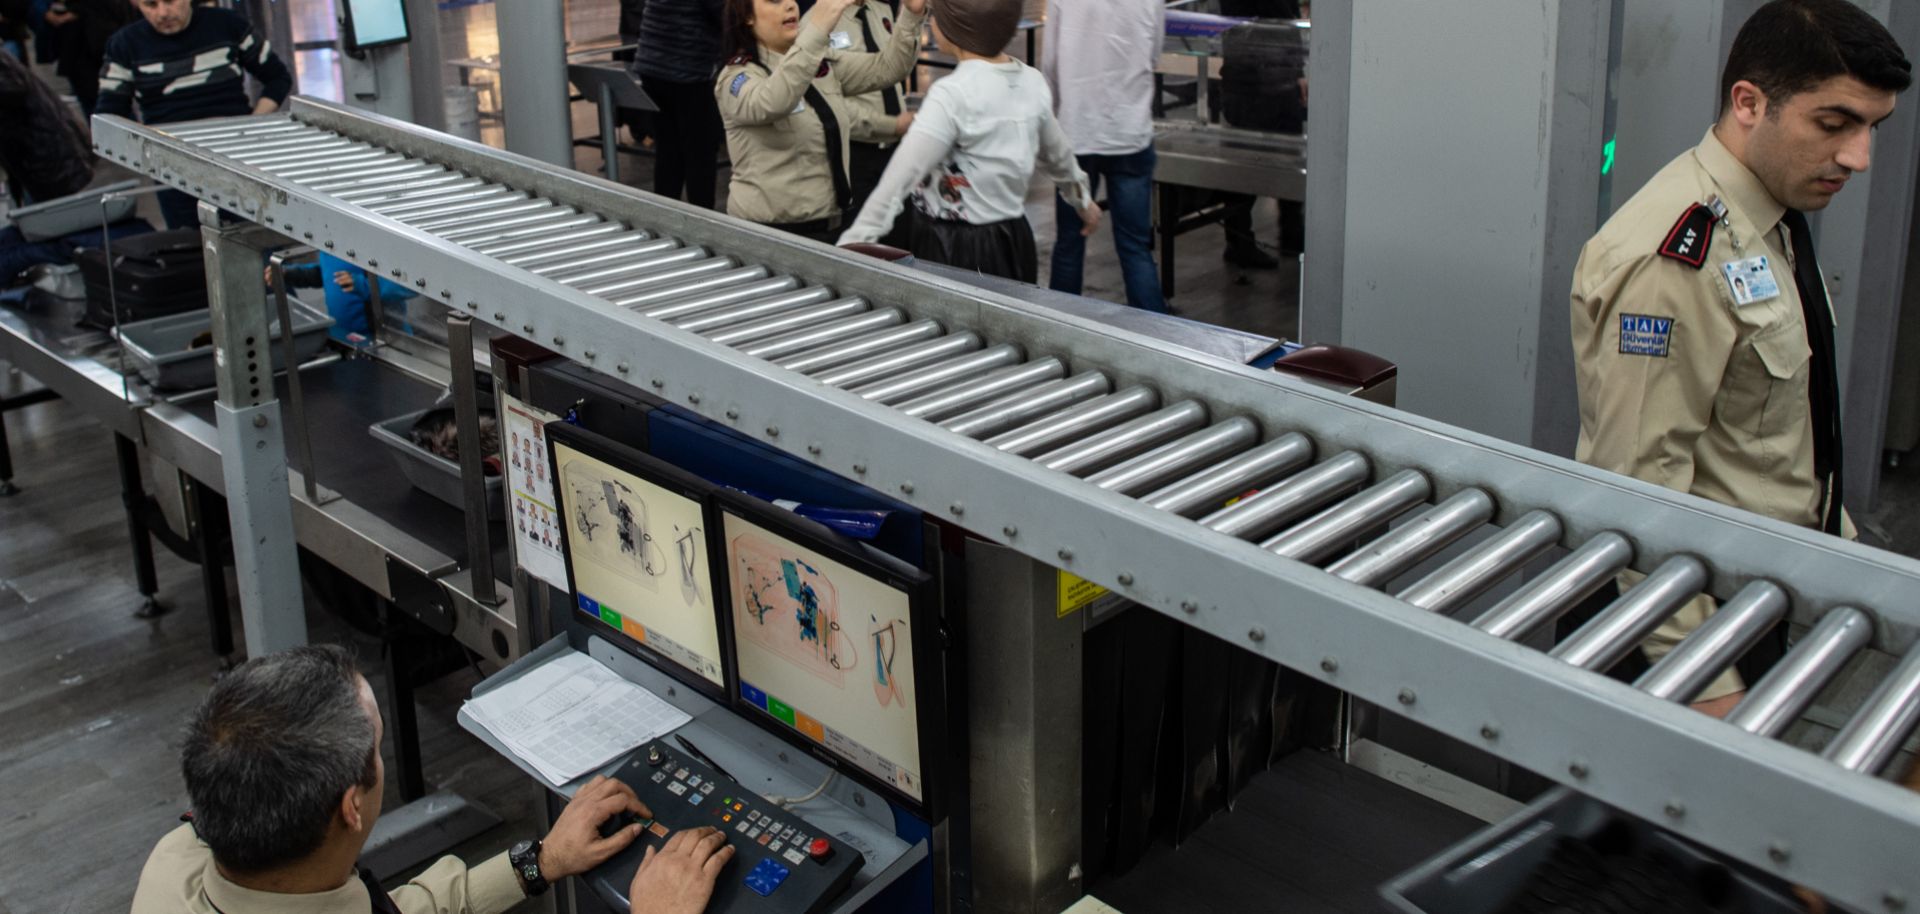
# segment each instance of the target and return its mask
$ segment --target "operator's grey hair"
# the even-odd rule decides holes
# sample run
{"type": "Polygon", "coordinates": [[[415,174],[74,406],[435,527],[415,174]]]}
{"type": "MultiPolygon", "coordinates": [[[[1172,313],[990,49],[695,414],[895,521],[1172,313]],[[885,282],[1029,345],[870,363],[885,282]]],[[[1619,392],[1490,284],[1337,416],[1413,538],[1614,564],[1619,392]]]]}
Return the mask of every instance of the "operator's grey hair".
{"type": "Polygon", "coordinates": [[[239,873],[259,873],[293,863],[313,853],[323,841],[344,793],[353,786],[371,786],[376,779],[375,723],[358,702],[359,676],[350,653],[335,644],[295,648],[246,661],[222,678],[191,717],[183,740],[182,771],[193,806],[195,830],[222,866],[239,873]]]}

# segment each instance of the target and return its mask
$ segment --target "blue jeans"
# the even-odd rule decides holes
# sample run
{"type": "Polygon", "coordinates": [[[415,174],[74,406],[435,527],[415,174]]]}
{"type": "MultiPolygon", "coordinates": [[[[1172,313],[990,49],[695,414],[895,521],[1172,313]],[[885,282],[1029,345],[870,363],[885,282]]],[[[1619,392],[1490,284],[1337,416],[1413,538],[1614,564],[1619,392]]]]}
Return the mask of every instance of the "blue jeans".
{"type": "MultiPolygon", "coordinates": [[[[1107,183],[1107,217],[1111,221],[1116,251],[1122,269],[1128,306],[1164,313],[1169,311],[1161,291],[1152,249],[1151,201],[1156,154],[1151,144],[1138,152],[1122,155],[1084,155],[1076,157],[1096,195],[1103,177],[1107,183]]],[[[1080,234],[1083,224],[1078,213],[1062,198],[1056,195],[1056,240],[1051,259],[1049,286],[1054,290],[1078,295],[1082,291],[1085,240],[1080,234]]]]}

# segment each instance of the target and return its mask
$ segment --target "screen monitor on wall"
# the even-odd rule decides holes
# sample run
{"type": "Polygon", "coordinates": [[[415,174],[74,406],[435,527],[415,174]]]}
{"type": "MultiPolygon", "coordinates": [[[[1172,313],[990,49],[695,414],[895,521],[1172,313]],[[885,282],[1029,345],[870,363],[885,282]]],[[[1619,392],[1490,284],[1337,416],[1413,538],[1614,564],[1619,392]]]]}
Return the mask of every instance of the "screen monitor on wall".
{"type": "Polygon", "coordinates": [[[507,442],[530,456],[546,448],[574,609],[584,623],[620,647],[696,689],[718,699],[725,696],[730,681],[720,607],[724,602],[724,583],[713,555],[710,520],[713,487],[689,473],[604,437],[564,423],[546,424],[547,443],[507,442]]]}
{"type": "Polygon", "coordinates": [[[735,705],[748,717],[920,815],[933,819],[941,780],[945,704],[932,588],[926,575],[778,507],[729,491],[718,498],[737,680],[735,705]]]}
{"type": "Polygon", "coordinates": [[[350,51],[403,43],[411,39],[403,0],[345,0],[346,45],[350,51]]]}

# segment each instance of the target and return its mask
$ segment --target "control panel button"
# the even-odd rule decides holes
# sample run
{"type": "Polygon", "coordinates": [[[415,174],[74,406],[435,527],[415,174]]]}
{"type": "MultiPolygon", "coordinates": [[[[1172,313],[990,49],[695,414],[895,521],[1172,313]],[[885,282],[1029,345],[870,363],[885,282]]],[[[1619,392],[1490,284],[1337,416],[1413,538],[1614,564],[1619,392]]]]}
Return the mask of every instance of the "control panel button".
{"type": "Polygon", "coordinates": [[[803,864],[807,858],[798,848],[789,848],[782,855],[787,861],[796,866],[803,864]]]}
{"type": "Polygon", "coordinates": [[[744,882],[747,887],[763,897],[771,895],[786,879],[791,871],[786,867],[772,859],[763,859],[746,876],[744,882]]]}
{"type": "Polygon", "coordinates": [[[678,781],[667,784],[667,789],[676,795],[683,795],[687,793],[688,789],[684,783],[678,781]]]}
{"type": "Polygon", "coordinates": [[[784,846],[782,841],[776,839],[769,842],[768,847],[769,851],[776,853],[780,852],[784,846]]]}
{"type": "Polygon", "coordinates": [[[651,778],[652,782],[657,783],[663,782],[667,776],[667,772],[660,771],[653,774],[651,778]]]}
{"type": "Polygon", "coordinates": [[[736,824],[736,832],[744,834],[748,832],[751,827],[751,823],[743,819],[736,824]]]}
{"type": "Polygon", "coordinates": [[[808,855],[816,861],[824,863],[833,855],[833,849],[829,841],[824,838],[815,838],[808,846],[808,855]]]}
{"type": "Polygon", "coordinates": [[[688,779],[690,773],[687,768],[681,767],[674,772],[674,777],[678,780],[684,781],[688,779]]]}
{"type": "Polygon", "coordinates": [[[753,827],[747,834],[748,839],[756,839],[760,837],[763,832],[761,828],[753,827]]]}

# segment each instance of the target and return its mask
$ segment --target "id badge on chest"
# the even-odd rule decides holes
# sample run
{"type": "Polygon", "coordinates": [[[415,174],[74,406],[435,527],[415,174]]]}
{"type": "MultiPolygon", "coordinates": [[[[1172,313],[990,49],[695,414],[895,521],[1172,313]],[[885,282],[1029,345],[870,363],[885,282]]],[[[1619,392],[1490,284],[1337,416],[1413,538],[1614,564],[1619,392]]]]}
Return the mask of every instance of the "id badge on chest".
{"type": "Polygon", "coordinates": [[[830,48],[837,50],[847,50],[853,48],[853,42],[849,32],[842,31],[830,32],[830,48]]]}
{"type": "Polygon", "coordinates": [[[1769,256],[1762,255],[1743,260],[1726,263],[1721,268],[1736,305],[1745,306],[1773,299],[1780,294],[1780,288],[1771,267],[1769,256]]]}

